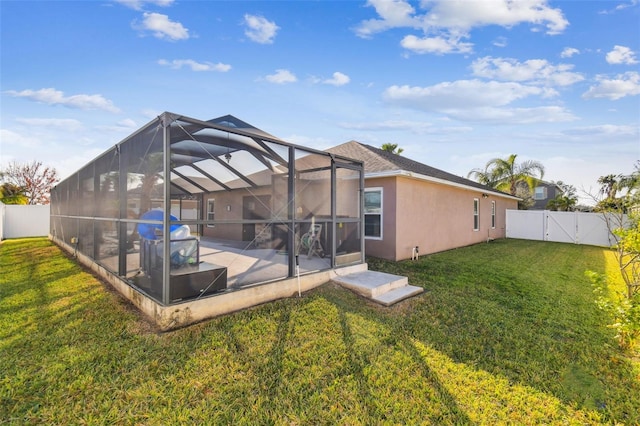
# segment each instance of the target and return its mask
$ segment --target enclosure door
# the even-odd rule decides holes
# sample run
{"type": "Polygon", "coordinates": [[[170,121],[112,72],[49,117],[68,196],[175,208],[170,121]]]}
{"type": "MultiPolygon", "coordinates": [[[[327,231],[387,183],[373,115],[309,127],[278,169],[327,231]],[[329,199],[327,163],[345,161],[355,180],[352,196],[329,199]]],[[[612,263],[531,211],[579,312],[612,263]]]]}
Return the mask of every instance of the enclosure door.
{"type": "MultiPolygon", "coordinates": [[[[255,196],[243,196],[243,220],[262,220],[269,223],[271,216],[270,212],[271,200],[271,195],[259,195],[255,196]]],[[[253,241],[256,236],[255,232],[256,228],[256,223],[251,223],[247,224],[243,224],[242,231],[242,241],[253,241]]]]}

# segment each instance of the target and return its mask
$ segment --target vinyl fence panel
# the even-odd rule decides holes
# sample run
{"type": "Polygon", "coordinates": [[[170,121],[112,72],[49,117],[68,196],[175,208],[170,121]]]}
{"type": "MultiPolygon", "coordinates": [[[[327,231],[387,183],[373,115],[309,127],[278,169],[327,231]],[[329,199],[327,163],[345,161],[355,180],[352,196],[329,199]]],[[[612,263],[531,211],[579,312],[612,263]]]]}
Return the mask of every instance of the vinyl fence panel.
{"type": "Polygon", "coordinates": [[[578,216],[578,227],[579,231],[578,240],[580,244],[590,245],[609,246],[614,245],[616,241],[607,228],[605,219],[602,214],[583,214],[578,216]]]}
{"type": "Polygon", "coordinates": [[[509,238],[539,240],[544,240],[545,238],[544,211],[524,210],[506,210],[506,237],[509,238]]]}
{"type": "Polygon", "coordinates": [[[2,210],[5,212],[0,217],[2,221],[0,228],[0,239],[30,237],[47,236],[49,233],[50,209],[50,205],[3,205],[2,210]]]}
{"type": "Polygon", "coordinates": [[[605,219],[602,213],[568,212],[517,210],[506,210],[506,238],[514,238],[591,245],[609,247],[615,243],[614,236],[610,233],[605,219]]]}

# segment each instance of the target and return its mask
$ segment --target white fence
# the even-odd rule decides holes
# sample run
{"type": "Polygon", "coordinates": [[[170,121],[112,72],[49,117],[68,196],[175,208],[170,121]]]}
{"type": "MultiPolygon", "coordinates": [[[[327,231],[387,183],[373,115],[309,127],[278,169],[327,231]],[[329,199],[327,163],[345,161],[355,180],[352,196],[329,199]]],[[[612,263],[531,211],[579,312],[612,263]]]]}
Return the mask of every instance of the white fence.
{"type": "Polygon", "coordinates": [[[0,202],[0,239],[45,236],[49,235],[50,211],[50,205],[6,205],[0,202]]]}
{"type": "Polygon", "coordinates": [[[506,237],[524,239],[570,243],[610,247],[615,241],[614,236],[609,232],[603,213],[567,212],[524,210],[506,210],[506,237]]]}

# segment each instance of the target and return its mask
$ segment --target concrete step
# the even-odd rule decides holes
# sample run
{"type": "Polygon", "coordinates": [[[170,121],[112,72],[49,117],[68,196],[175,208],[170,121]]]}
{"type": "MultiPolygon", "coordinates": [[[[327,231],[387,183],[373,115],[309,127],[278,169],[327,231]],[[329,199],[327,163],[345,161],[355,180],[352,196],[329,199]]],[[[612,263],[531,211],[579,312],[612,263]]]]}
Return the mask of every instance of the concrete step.
{"type": "Polygon", "coordinates": [[[333,278],[333,282],[368,298],[372,299],[397,288],[405,287],[409,284],[407,277],[404,277],[376,271],[369,271],[367,270],[333,278]]]}
{"type": "Polygon", "coordinates": [[[371,299],[385,306],[390,306],[396,303],[419,294],[425,290],[421,287],[406,285],[408,286],[401,287],[391,290],[376,297],[374,297],[371,299]]]}

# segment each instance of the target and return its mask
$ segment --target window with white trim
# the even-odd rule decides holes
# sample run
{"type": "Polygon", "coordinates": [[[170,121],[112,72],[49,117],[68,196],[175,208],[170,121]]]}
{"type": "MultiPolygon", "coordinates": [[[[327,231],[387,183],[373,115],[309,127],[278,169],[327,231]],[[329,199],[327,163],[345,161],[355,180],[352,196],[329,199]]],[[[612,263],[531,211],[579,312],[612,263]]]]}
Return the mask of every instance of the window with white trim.
{"type": "Polygon", "coordinates": [[[365,238],[376,239],[382,239],[383,234],[382,221],[383,212],[382,208],[383,204],[383,188],[366,188],[364,194],[364,210],[365,232],[365,238]]]}
{"type": "Polygon", "coordinates": [[[491,228],[494,229],[495,229],[496,225],[496,202],[494,201],[492,201],[491,208],[491,228]]]}
{"type": "MultiPolygon", "coordinates": [[[[208,199],[207,202],[207,220],[210,221],[214,221],[215,219],[215,200],[213,199],[208,199]]],[[[209,223],[207,225],[208,228],[212,228],[215,227],[215,224],[209,223]]]]}
{"type": "Polygon", "coordinates": [[[473,229],[474,231],[478,231],[480,226],[479,217],[479,200],[478,198],[474,198],[473,203],[473,229]]]}

